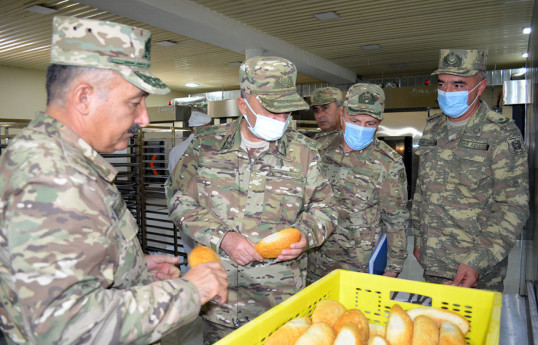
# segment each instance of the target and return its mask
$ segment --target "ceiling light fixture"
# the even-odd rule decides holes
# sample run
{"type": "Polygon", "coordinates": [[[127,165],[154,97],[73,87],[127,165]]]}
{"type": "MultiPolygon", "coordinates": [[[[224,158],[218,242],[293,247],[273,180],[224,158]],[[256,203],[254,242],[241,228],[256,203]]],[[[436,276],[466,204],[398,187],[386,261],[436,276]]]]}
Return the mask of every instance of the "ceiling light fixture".
{"type": "Polygon", "coordinates": [[[196,83],[186,83],[185,86],[190,87],[197,87],[201,85],[197,83],[196,83]]]}
{"type": "Polygon", "coordinates": [[[380,46],[377,44],[370,44],[368,45],[364,45],[360,47],[364,50],[376,50],[380,49],[380,46]]]}
{"type": "Polygon", "coordinates": [[[26,11],[38,14],[45,15],[51,14],[56,12],[59,10],[58,9],[44,5],[40,4],[39,5],[35,5],[25,8],[26,11]]]}
{"type": "Polygon", "coordinates": [[[327,11],[329,12],[317,13],[312,15],[317,19],[321,21],[326,21],[340,18],[340,15],[333,11],[327,11]]]}
{"type": "Polygon", "coordinates": [[[524,52],[526,53],[522,53],[521,57],[523,58],[527,58],[528,57],[528,53],[524,52]]]}
{"type": "Polygon", "coordinates": [[[523,34],[530,34],[532,32],[532,28],[530,27],[525,27],[523,30],[523,34]]]}
{"type": "Polygon", "coordinates": [[[166,47],[173,46],[178,44],[178,42],[173,40],[165,40],[156,42],[155,41],[155,45],[162,46],[162,47],[166,47]]]}

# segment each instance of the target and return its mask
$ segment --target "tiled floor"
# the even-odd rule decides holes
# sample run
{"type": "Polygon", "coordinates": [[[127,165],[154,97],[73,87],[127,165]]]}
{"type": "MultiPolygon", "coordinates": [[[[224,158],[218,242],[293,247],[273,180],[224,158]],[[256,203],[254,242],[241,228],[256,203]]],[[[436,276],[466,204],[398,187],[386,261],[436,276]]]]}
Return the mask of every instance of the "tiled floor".
{"type": "MultiPolygon", "coordinates": [[[[199,318],[196,322],[176,331],[162,339],[162,345],[203,345],[201,320],[200,322],[199,318]]],[[[508,272],[505,282],[505,293],[518,294],[519,283],[520,261],[521,245],[519,244],[511,250],[509,257],[508,272]]],[[[413,236],[408,236],[408,257],[405,262],[400,278],[418,281],[424,281],[423,276],[423,271],[416,258],[412,255],[413,243],[413,236]]]]}

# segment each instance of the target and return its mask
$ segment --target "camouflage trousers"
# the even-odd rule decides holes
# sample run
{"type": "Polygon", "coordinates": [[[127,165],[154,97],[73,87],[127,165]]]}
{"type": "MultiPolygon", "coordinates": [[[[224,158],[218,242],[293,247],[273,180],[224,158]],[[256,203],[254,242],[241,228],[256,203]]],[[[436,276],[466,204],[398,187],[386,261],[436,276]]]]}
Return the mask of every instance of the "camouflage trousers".
{"type": "MultiPolygon", "coordinates": [[[[506,276],[507,270],[507,258],[500,263],[494,267],[491,271],[482,276],[479,276],[478,282],[477,289],[488,290],[500,292],[502,293],[504,289],[504,284],[503,282],[506,276]]],[[[444,282],[454,280],[448,278],[429,275],[424,274],[424,278],[426,282],[436,283],[441,284],[444,282]]]]}
{"type": "Polygon", "coordinates": [[[216,323],[211,322],[207,320],[203,319],[203,333],[204,345],[211,345],[224,337],[235,330],[235,328],[229,327],[224,326],[216,323]]]}

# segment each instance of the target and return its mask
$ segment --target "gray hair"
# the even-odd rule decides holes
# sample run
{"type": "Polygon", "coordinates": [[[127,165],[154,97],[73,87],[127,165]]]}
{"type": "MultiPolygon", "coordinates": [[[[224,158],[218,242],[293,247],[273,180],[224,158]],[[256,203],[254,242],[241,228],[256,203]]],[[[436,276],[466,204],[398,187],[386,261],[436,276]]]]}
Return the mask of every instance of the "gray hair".
{"type": "Polygon", "coordinates": [[[47,105],[54,103],[61,106],[65,106],[65,97],[73,81],[80,77],[84,76],[85,80],[86,81],[94,85],[97,89],[98,94],[102,99],[106,99],[110,86],[109,80],[117,73],[109,69],[86,67],[68,65],[50,64],[47,70],[46,83],[47,101],[47,105]]]}

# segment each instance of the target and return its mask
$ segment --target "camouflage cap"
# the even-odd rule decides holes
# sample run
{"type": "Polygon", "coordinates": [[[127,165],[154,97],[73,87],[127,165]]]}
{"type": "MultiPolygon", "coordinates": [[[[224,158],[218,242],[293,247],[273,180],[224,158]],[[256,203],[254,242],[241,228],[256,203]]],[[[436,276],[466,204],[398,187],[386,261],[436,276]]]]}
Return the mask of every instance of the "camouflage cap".
{"type": "Polygon", "coordinates": [[[343,101],[343,97],[342,92],[340,89],[333,87],[321,87],[323,88],[318,88],[314,90],[311,96],[311,106],[318,105],[322,105],[330,103],[336,101],[343,101]]]}
{"type": "Polygon", "coordinates": [[[437,70],[432,73],[432,75],[444,74],[448,74],[462,76],[472,76],[481,71],[486,71],[487,50],[468,50],[446,49],[441,49],[440,52],[439,66],[437,70]]]}
{"type": "Polygon", "coordinates": [[[382,120],[383,116],[385,96],[384,92],[378,85],[372,84],[359,83],[350,87],[347,92],[346,101],[344,102],[344,106],[347,113],[352,116],[365,114],[370,115],[377,119],[382,120]]]}
{"type": "Polygon", "coordinates": [[[295,84],[297,73],[296,66],[288,60],[280,57],[264,57],[258,56],[246,60],[240,67],[240,87],[242,92],[253,94],[266,110],[278,113],[299,110],[305,110],[310,107],[297,92],[295,84]]]}
{"type": "Polygon", "coordinates": [[[57,64],[112,69],[116,71],[128,81],[137,87],[149,93],[160,94],[165,94],[170,91],[166,85],[149,71],[150,63],[151,39],[151,33],[143,29],[111,22],[72,17],[56,16],[53,20],[53,28],[51,54],[51,64],[57,64]]]}

